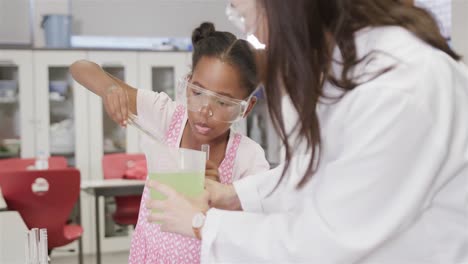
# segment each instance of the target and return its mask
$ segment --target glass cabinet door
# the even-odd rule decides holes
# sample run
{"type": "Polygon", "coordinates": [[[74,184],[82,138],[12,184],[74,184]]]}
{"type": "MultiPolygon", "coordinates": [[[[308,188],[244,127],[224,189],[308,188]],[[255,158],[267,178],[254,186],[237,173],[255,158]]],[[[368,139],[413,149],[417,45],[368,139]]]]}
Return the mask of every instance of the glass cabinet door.
{"type": "Polygon", "coordinates": [[[176,88],[178,80],[187,74],[190,70],[187,52],[141,52],[139,55],[139,62],[140,68],[139,77],[139,81],[140,88],[151,90],[157,92],[163,92],[169,95],[173,100],[178,99],[176,88]]]}
{"type": "Polygon", "coordinates": [[[153,66],[151,69],[151,90],[158,92],[163,92],[169,95],[173,99],[175,99],[175,89],[177,81],[175,77],[175,71],[174,67],[163,67],[153,66]]]}
{"type": "MultiPolygon", "coordinates": [[[[132,127],[123,128],[112,120],[108,115],[99,96],[87,91],[87,95],[89,99],[89,124],[90,143],[94,149],[90,154],[91,169],[93,179],[103,179],[102,160],[103,156],[107,154],[120,153],[134,153],[138,152],[138,132],[132,127]]],[[[89,60],[101,66],[108,73],[127,83],[133,87],[137,87],[137,52],[131,52],[93,51],[88,53],[89,60]]]]}
{"type": "Polygon", "coordinates": [[[32,68],[31,63],[33,54],[29,51],[16,51],[11,50],[7,51],[0,51],[0,148],[0,158],[25,157],[34,157],[34,138],[33,129],[34,131],[33,106],[32,101],[34,97],[32,83],[32,68]]]}
{"type": "Polygon", "coordinates": [[[69,66],[77,60],[86,58],[86,52],[54,51],[37,51],[34,53],[35,63],[36,99],[36,113],[39,125],[37,130],[36,145],[36,150],[44,152],[52,156],[64,156],[67,158],[69,165],[79,168],[82,174],[82,177],[88,174],[89,143],[87,130],[88,122],[88,104],[86,90],[73,80],[69,72],[69,66]]]}
{"type": "Polygon", "coordinates": [[[20,127],[20,107],[18,81],[18,65],[0,65],[0,120],[1,124],[0,135],[0,158],[20,157],[21,136],[20,127]]]}
{"type": "Polygon", "coordinates": [[[74,165],[74,158],[76,146],[75,138],[76,134],[75,129],[74,96],[73,82],[69,74],[69,70],[67,66],[48,66],[48,90],[49,112],[49,141],[50,147],[49,151],[51,156],[64,156],[71,159],[69,159],[70,165],[74,165]]]}

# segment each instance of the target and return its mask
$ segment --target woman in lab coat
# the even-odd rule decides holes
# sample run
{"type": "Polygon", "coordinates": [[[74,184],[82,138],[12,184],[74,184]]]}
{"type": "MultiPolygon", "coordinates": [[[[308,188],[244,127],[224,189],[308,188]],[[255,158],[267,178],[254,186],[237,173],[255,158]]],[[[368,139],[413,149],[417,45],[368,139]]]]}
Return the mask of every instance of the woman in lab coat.
{"type": "Polygon", "coordinates": [[[166,201],[151,201],[147,206],[163,212],[149,216],[151,221],[162,221],[163,230],[202,238],[202,263],[291,263],[442,264],[468,263],[467,179],[468,175],[468,70],[459,61],[459,57],[446,43],[435,22],[427,12],[395,0],[232,0],[227,15],[247,33],[254,33],[267,47],[258,65],[263,72],[270,112],[286,147],[286,162],[276,169],[224,186],[207,183],[211,205],[223,209],[208,209],[208,198],[190,202],[167,186],[154,182],[148,184],[168,196],[166,201]]]}

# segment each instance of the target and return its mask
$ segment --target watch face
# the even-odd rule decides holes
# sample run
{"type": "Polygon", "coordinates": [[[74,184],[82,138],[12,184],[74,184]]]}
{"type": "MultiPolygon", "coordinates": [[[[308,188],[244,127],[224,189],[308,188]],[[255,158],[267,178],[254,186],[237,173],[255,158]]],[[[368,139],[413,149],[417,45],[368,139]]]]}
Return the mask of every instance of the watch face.
{"type": "Polygon", "coordinates": [[[205,215],[203,213],[199,213],[195,215],[192,220],[192,227],[195,228],[199,228],[203,226],[205,219],[205,215]]]}

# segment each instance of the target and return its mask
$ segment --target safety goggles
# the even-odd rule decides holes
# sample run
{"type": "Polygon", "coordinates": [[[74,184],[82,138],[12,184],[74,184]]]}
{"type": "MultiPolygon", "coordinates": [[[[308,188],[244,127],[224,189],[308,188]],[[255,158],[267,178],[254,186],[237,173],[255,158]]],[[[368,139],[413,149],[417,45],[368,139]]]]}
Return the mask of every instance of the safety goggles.
{"type": "Polygon", "coordinates": [[[188,111],[196,112],[204,114],[216,121],[228,123],[233,123],[242,119],[244,116],[248,108],[249,102],[253,94],[246,99],[242,100],[231,98],[206,89],[193,84],[188,79],[184,79],[179,82],[179,90],[185,90],[185,104],[188,111]]]}

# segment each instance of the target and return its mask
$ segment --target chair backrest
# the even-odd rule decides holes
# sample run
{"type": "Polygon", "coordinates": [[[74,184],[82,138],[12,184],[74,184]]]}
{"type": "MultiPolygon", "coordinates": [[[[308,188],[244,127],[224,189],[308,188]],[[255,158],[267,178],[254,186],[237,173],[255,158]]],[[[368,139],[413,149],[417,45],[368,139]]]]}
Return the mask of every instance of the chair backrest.
{"type": "MultiPolygon", "coordinates": [[[[0,162],[0,172],[4,171],[8,171],[27,170],[29,166],[34,166],[35,164],[35,158],[10,158],[8,159],[1,159],[0,162]]],[[[48,161],[49,169],[60,169],[67,168],[68,166],[66,158],[62,156],[52,156],[54,157],[49,157],[48,161]]]]}
{"type": "Polygon", "coordinates": [[[80,187],[80,172],[72,168],[67,169],[34,171],[10,171],[0,172],[0,185],[5,200],[9,209],[18,211],[23,219],[28,228],[47,228],[48,234],[49,249],[60,246],[64,236],[63,229],[69,217],[74,206],[79,199],[80,187]]]}
{"type": "Polygon", "coordinates": [[[133,154],[119,153],[117,154],[112,154],[104,155],[102,161],[102,165],[103,169],[104,179],[118,179],[123,178],[127,170],[133,166],[134,162],[145,159],[145,154],[133,154]]]}

